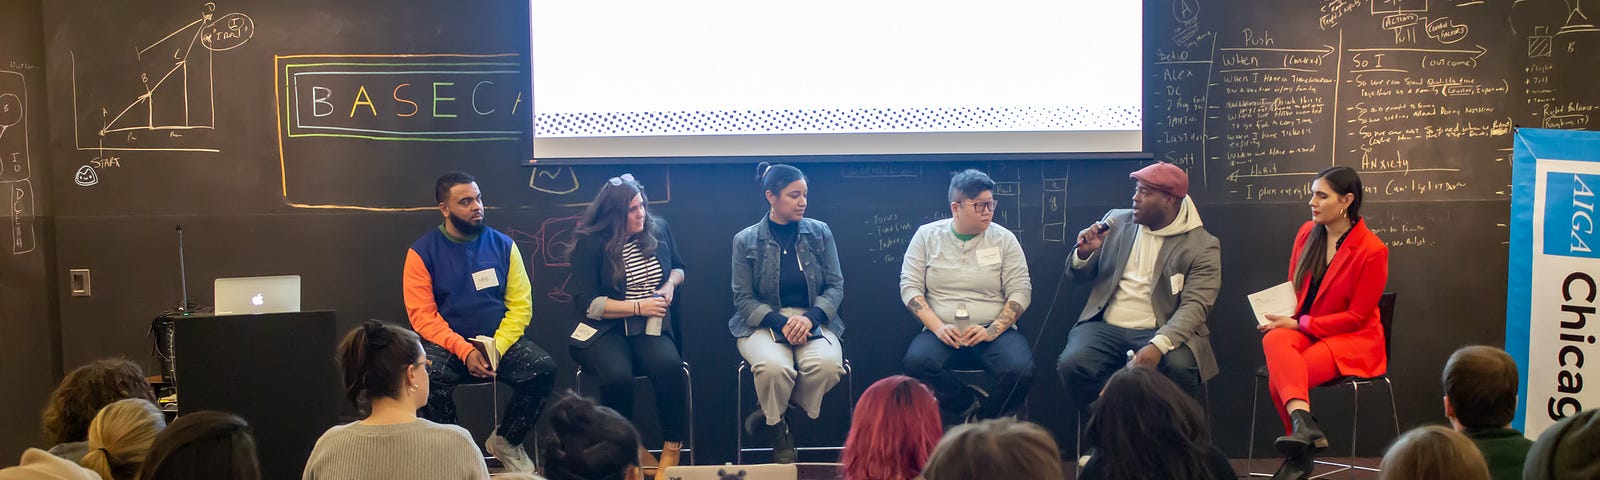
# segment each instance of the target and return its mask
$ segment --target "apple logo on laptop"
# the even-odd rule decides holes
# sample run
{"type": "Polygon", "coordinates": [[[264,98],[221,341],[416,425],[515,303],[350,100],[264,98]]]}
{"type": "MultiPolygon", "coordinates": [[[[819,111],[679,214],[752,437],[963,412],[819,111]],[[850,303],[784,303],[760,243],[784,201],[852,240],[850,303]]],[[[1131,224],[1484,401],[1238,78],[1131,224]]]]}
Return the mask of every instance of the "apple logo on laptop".
{"type": "Polygon", "coordinates": [[[264,298],[262,294],[259,293],[251,297],[251,301],[252,305],[257,306],[262,306],[264,303],[264,298]]]}

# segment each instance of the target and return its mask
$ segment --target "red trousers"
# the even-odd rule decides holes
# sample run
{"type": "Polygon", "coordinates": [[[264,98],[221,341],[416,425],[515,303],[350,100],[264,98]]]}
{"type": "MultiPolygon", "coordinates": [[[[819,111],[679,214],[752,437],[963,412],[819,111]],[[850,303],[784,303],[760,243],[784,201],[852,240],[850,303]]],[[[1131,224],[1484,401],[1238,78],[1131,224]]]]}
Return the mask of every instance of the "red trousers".
{"type": "Polygon", "coordinates": [[[1318,342],[1297,330],[1282,328],[1270,330],[1263,338],[1262,343],[1269,374],[1269,388],[1274,406],[1278,412],[1287,434],[1292,434],[1292,423],[1285,404],[1292,400],[1309,400],[1308,390],[1311,385],[1318,385],[1340,377],[1339,370],[1333,358],[1332,352],[1325,343],[1318,342]]]}

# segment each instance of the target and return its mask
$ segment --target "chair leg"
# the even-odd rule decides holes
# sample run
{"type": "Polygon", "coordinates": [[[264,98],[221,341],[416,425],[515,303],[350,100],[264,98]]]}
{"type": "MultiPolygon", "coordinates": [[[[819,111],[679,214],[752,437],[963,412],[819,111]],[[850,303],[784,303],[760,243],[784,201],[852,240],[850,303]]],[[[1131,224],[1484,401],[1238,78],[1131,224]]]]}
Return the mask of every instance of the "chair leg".
{"type": "Polygon", "coordinates": [[[742,458],[744,434],[742,410],[743,406],[742,397],[742,384],[743,374],[749,363],[741,361],[736,371],[736,408],[734,408],[735,420],[734,425],[736,429],[735,464],[743,464],[742,458]]]}
{"type": "Polygon", "coordinates": [[[693,417],[694,408],[692,382],[692,378],[688,362],[683,362],[683,369],[685,376],[686,397],[687,402],[686,423],[688,427],[688,437],[684,449],[688,451],[689,461],[687,465],[696,465],[695,432],[693,417]]]}
{"type": "Polygon", "coordinates": [[[1257,424],[1259,405],[1259,391],[1261,386],[1262,380],[1259,376],[1253,376],[1252,404],[1250,428],[1247,447],[1247,460],[1246,467],[1247,473],[1246,477],[1270,477],[1272,474],[1257,472],[1253,471],[1254,466],[1254,442],[1257,424]]]}
{"type": "Polygon", "coordinates": [[[1398,438],[1401,434],[1401,430],[1398,421],[1398,412],[1396,404],[1394,391],[1392,383],[1388,377],[1383,377],[1383,381],[1385,382],[1388,392],[1389,399],[1391,404],[1391,412],[1394,425],[1396,438],[1398,438]]]}

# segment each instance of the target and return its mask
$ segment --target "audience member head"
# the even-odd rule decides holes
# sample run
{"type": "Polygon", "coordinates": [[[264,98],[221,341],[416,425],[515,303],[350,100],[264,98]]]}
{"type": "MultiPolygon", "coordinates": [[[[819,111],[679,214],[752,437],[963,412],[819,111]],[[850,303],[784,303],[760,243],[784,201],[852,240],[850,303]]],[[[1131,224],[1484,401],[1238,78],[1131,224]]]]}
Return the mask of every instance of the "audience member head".
{"type": "Polygon", "coordinates": [[[361,326],[349,332],[339,345],[337,356],[341,369],[347,398],[363,413],[369,413],[373,399],[386,398],[411,403],[410,409],[421,408],[427,401],[429,385],[427,371],[427,360],[418,336],[409,330],[375,320],[369,320],[361,326]]]}
{"type": "Polygon", "coordinates": [[[762,161],[757,167],[757,181],[762,187],[764,195],[770,206],[770,219],[786,224],[801,220],[804,216],[807,204],[808,188],[807,178],[798,168],[785,164],[772,164],[762,161]]]}
{"type": "Polygon", "coordinates": [[[81,460],[82,465],[95,471],[105,480],[131,480],[135,478],[156,437],[166,426],[164,414],[155,405],[145,400],[129,398],[117,401],[105,407],[96,415],[89,428],[88,435],[88,452],[81,460]]]}
{"type": "Polygon", "coordinates": [[[251,429],[247,422],[236,415],[214,411],[201,411],[181,416],[157,437],[140,472],[139,480],[259,480],[261,476],[256,446],[251,429]]]}
{"type": "Polygon", "coordinates": [[[1527,454],[1523,473],[1526,480],[1590,479],[1600,478],[1600,426],[1600,410],[1591,409],[1566,417],[1547,428],[1532,445],[1527,454]]]}
{"type": "Polygon", "coordinates": [[[1379,480],[1490,480],[1487,463],[1474,443],[1464,435],[1447,427],[1432,425],[1412,429],[1396,440],[1386,453],[1381,462],[1379,480]]]}
{"type": "Polygon", "coordinates": [[[1109,479],[1158,478],[1206,479],[1212,476],[1206,462],[1211,450],[1211,441],[1203,410],[1193,399],[1163,374],[1154,369],[1131,367],[1121,369],[1111,376],[1094,408],[1087,430],[1088,443],[1096,449],[1094,462],[1106,462],[1109,479]]]}
{"type": "Polygon", "coordinates": [[[1468,429],[1505,428],[1515,417],[1519,384],[1519,375],[1515,361],[1510,355],[1501,349],[1485,346],[1468,346],[1457,350],[1450,357],[1445,365],[1441,379],[1445,395],[1444,402],[1446,415],[1459,432],[1468,429]]]}
{"type": "Polygon", "coordinates": [[[1038,425],[1007,417],[958,426],[946,434],[935,449],[922,475],[925,480],[978,480],[1001,479],[1063,480],[1060,452],[1052,436],[1038,425]]]}
{"type": "Polygon", "coordinates": [[[947,196],[950,202],[953,224],[957,232],[968,234],[980,233],[986,230],[992,222],[993,215],[997,206],[993,191],[997,185],[987,174],[975,169],[968,169],[955,173],[952,177],[947,196]]]}
{"type": "Polygon", "coordinates": [[[1187,173],[1181,168],[1167,162],[1158,162],[1131,173],[1129,177],[1135,181],[1135,191],[1132,199],[1133,219],[1134,223],[1154,229],[1162,228],[1174,220],[1181,210],[1183,199],[1187,196],[1188,186],[1187,173]]]}
{"type": "Polygon", "coordinates": [[[85,441],[91,421],[102,408],[116,401],[128,398],[142,399],[155,404],[157,399],[141,368],[136,364],[124,358],[98,360],[79,367],[69,373],[52,393],[42,417],[46,443],[53,444],[85,441]]]}
{"type": "Polygon", "coordinates": [[[911,377],[896,375],[879,380],[864,391],[855,407],[851,428],[841,454],[843,480],[905,480],[915,478],[921,471],[940,439],[942,431],[937,401],[929,388],[911,377]]]}
{"type": "Polygon", "coordinates": [[[605,407],[569,391],[561,395],[544,413],[551,430],[542,441],[544,446],[543,463],[546,477],[550,480],[643,480],[643,472],[639,464],[640,435],[630,422],[611,408],[605,407]]]}

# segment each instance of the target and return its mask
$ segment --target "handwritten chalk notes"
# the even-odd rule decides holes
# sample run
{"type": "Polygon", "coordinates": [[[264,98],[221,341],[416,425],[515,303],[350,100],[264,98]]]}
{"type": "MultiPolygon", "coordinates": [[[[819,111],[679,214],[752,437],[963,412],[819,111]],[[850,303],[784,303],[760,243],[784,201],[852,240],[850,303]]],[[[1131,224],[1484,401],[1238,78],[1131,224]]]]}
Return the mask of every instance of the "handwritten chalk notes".
{"type": "MultiPolygon", "coordinates": [[[[1505,150],[1518,117],[1517,96],[1542,109],[1547,124],[1580,126],[1599,110],[1580,100],[1562,101],[1547,74],[1558,68],[1534,61],[1520,73],[1507,69],[1514,37],[1502,27],[1508,6],[1471,1],[1383,0],[1377,1],[1325,0],[1311,4],[1255,1],[1226,5],[1174,0],[1170,17],[1155,15],[1159,41],[1147,48],[1149,112],[1147,139],[1156,157],[1187,168],[1201,200],[1249,202],[1303,202],[1316,173],[1335,164],[1359,170],[1371,200],[1504,200],[1510,164],[1505,150]]],[[[1560,48],[1555,39],[1536,39],[1525,48],[1541,55],[1560,48]]]]}

